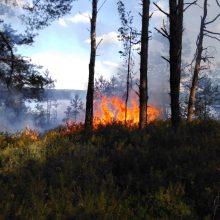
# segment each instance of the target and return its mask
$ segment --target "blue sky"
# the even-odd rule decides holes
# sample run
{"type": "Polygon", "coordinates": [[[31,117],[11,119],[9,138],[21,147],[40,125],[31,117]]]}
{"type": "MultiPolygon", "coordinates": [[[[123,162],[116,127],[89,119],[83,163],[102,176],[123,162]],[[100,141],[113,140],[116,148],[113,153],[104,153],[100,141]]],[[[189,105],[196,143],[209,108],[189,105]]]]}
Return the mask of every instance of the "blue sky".
{"type": "MultiPolygon", "coordinates": [[[[91,12],[91,2],[88,0],[81,0],[73,3],[73,8],[70,14],[54,22],[50,26],[39,32],[39,35],[36,37],[35,42],[32,47],[23,47],[19,49],[19,52],[27,56],[31,57],[33,62],[42,65],[50,71],[52,77],[57,80],[55,84],[56,88],[77,89],[86,89],[87,85],[89,56],[90,47],[89,40],[89,19],[88,17],[91,12]]],[[[119,67],[123,62],[119,55],[118,51],[121,50],[121,45],[117,37],[118,33],[117,31],[120,26],[120,22],[117,7],[117,0],[108,0],[99,12],[97,26],[97,42],[102,38],[103,40],[98,49],[97,54],[98,54],[96,64],[96,77],[103,75],[107,78],[114,74],[117,74],[119,67]]],[[[139,29],[140,17],[138,14],[140,12],[141,8],[139,1],[131,0],[133,1],[126,1],[127,10],[132,10],[135,17],[135,26],[139,29]]],[[[155,14],[155,18],[160,17],[160,15],[157,11],[155,14]]],[[[100,0],[99,6],[104,1],[100,0]]]]}
{"type": "MultiPolygon", "coordinates": [[[[71,13],[54,22],[48,27],[43,30],[39,31],[39,35],[35,38],[35,42],[31,47],[29,46],[18,48],[18,52],[25,56],[31,57],[32,61],[37,64],[43,65],[45,69],[48,69],[53,79],[57,80],[55,84],[58,89],[87,89],[88,69],[90,47],[89,40],[89,28],[90,26],[88,17],[91,12],[91,1],[87,0],[79,0],[73,3],[73,7],[71,13]]],[[[112,75],[117,73],[122,65],[123,60],[120,57],[118,52],[121,48],[121,45],[117,37],[118,33],[117,31],[120,26],[120,22],[117,7],[117,0],[107,0],[106,4],[103,6],[98,15],[97,30],[97,42],[102,38],[103,40],[98,49],[97,54],[98,54],[96,62],[96,77],[103,75],[108,78],[112,75]]],[[[198,32],[200,16],[202,10],[197,8],[191,8],[185,15],[185,38],[190,38],[193,45],[196,40],[196,36],[198,32]]],[[[141,10],[140,1],[134,0],[125,0],[127,10],[131,10],[135,18],[134,23],[135,27],[140,29],[140,18],[139,13],[141,10]]],[[[164,16],[151,4],[151,11],[154,13],[150,23],[152,29],[161,25],[164,16]]],[[[161,43],[153,35],[153,38],[150,42],[150,55],[156,52],[161,53],[161,43]]],[[[166,0],[157,0],[160,7],[166,10],[166,0]]],[[[218,21],[214,28],[220,30],[218,21]]],[[[136,69],[138,70],[138,59],[136,60],[137,65],[136,69]]],[[[100,0],[99,6],[105,0],[100,0]]],[[[214,8],[210,14],[214,14],[214,8]]],[[[157,57],[163,62],[160,56],[157,57]]]]}
{"type": "MultiPolygon", "coordinates": [[[[19,50],[21,53],[31,57],[34,62],[40,64],[49,69],[52,77],[57,80],[56,85],[57,88],[77,89],[86,89],[87,84],[89,55],[90,48],[89,39],[89,16],[91,9],[91,3],[88,1],[79,1],[73,3],[72,13],[60,19],[47,28],[39,32],[32,47],[25,47],[19,50]]],[[[120,48],[120,44],[117,38],[117,30],[119,26],[119,18],[117,12],[117,8],[116,1],[108,0],[98,14],[97,31],[97,42],[100,38],[104,38],[97,52],[96,73],[97,76],[102,74],[108,77],[113,73],[117,71],[118,64],[122,61],[119,56],[118,52],[120,48]]]]}

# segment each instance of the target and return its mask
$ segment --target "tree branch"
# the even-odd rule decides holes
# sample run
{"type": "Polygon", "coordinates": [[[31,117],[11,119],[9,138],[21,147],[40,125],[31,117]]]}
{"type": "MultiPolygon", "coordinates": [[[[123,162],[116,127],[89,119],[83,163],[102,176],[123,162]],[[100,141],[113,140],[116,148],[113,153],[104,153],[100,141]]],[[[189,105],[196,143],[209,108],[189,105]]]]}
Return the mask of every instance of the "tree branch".
{"type": "Polygon", "coordinates": [[[103,38],[101,39],[100,40],[97,45],[96,47],[96,51],[97,49],[103,40],[103,38]]]}
{"type": "Polygon", "coordinates": [[[210,34],[217,35],[219,35],[220,37],[220,33],[217,32],[213,32],[205,29],[204,31],[210,34]]]}
{"type": "Polygon", "coordinates": [[[220,16],[220,14],[218,14],[214,19],[210,21],[205,23],[205,25],[211,24],[212,23],[216,21],[220,16]]]}
{"type": "Polygon", "coordinates": [[[100,7],[98,8],[97,13],[98,14],[101,9],[105,4],[107,1],[108,0],[104,0],[100,7]]]}
{"type": "Polygon", "coordinates": [[[163,32],[165,31],[163,29],[159,30],[158,28],[154,28],[156,31],[169,40],[170,40],[170,36],[163,32]]]}
{"type": "Polygon", "coordinates": [[[216,40],[220,42],[220,38],[213,36],[212,36],[208,34],[203,34],[208,37],[216,40]]]}
{"type": "Polygon", "coordinates": [[[161,56],[163,59],[169,63],[170,63],[170,60],[167,58],[163,56],[161,56]]]}
{"type": "Polygon", "coordinates": [[[190,3],[185,3],[185,5],[187,5],[185,9],[183,10],[184,12],[190,7],[193,5],[197,5],[197,1],[199,0],[196,0],[190,3]]]}
{"type": "Polygon", "coordinates": [[[171,16],[160,7],[158,5],[158,3],[157,5],[154,1],[153,3],[157,8],[157,9],[167,16],[168,17],[169,17],[171,16]]]}

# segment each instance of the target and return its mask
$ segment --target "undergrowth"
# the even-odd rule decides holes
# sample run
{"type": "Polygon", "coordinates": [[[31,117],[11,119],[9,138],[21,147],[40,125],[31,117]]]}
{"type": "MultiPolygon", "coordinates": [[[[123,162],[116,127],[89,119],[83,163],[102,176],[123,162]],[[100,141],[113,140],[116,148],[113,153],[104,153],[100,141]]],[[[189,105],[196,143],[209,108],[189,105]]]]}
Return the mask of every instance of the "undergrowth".
{"type": "Polygon", "coordinates": [[[90,137],[85,137],[81,129],[65,132],[59,129],[50,131],[34,140],[29,134],[19,133],[14,135],[0,134],[0,219],[16,219],[27,220],[34,219],[38,220],[45,219],[87,219],[102,220],[107,219],[130,220],[141,219],[157,220],[167,219],[172,220],[183,219],[220,219],[220,212],[218,208],[220,201],[220,123],[215,121],[195,121],[191,123],[182,125],[179,131],[174,131],[168,122],[156,122],[149,125],[143,130],[128,128],[116,124],[98,128],[90,137]]]}

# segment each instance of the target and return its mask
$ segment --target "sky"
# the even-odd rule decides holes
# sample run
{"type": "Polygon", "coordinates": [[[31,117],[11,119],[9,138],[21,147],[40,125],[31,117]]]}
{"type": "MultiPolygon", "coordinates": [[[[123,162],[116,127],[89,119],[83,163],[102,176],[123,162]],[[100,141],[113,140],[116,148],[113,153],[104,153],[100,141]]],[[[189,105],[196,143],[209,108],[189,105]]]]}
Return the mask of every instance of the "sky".
{"type": "MultiPolygon", "coordinates": [[[[48,69],[52,78],[56,80],[55,85],[57,89],[87,89],[88,68],[90,48],[89,35],[89,17],[91,13],[91,0],[77,0],[73,5],[71,13],[55,21],[49,26],[43,30],[39,31],[34,43],[32,46],[23,46],[18,49],[18,53],[31,58],[32,62],[43,66],[48,69]]],[[[120,21],[117,9],[117,0],[108,0],[99,11],[97,25],[97,42],[103,39],[97,51],[96,70],[96,77],[102,75],[107,78],[119,72],[123,62],[118,52],[122,48],[121,44],[118,40],[118,29],[120,26],[120,21]]],[[[195,45],[196,37],[199,30],[200,15],[202,11],[199,7],[193,7],[186,12],[184,22],[185,30],[184,39],[190,39],[190,44],[195,45]]],[[[150,24],[150,29],[153,31],[150,43],[150,54],[160,51],[162,47],[161,43],[156,34],[153,27],[160,27],[162,20],[166,17],[151,4],[151,12],[154,12],[150,24]]],[[[127,11],[131,9],[134,16],[134,26],[140,29],[140,18],[139,13],[141,9],[140,1],[134,0],[125,1],[127,11]]],[[[167,0],[158,0],[157,2],[163,10],[167,10],[167,0]]],[[[220,31],[220,22],[218,22],[211,28],[220,31]]],[[[214,16],[217,11],[216,7],[211,7],[210,14],[214,16]]],[[[99,0],[99,6],[100,6],[104,0],[99,0]]],[[[213,42],[207,41],[207,44],[213,44],[213,42]]],[[[217,48],[217,53],[219,45],[214,44],[217,48]]],[[[137,59],[137,69],[139,68],[137,59]]],[[[164,62],[160,57],[157,58],[164,62]]],[[[201,6],[202,0],[199,0],[201,6]]]]}
{"type": "MultiPolygon", "coordinates": [[[[34,44],[31,48],[29,47],[22,48],[21,53],[31,57],[33,62],[42,65],[50,71],[51,75],[56,81],[56,88],[61,89],[86,89],[87,85],[88,71],[88,67],[90,52],[89,30],[90,24],[89,18],[91,10],[91,1],[84,1],[73,2],[73,8],[70,15],[68,15],[54,22],[52,25],[40,32],[36,39],[34,44]]],[[[118,34],[117,30],[120,24],[119,17],[117,13],[117,8],[116,1],[112,0],[108,0],[104,6],[103,6],[98,15],[97,30],[97,42],[99,42],[102,38],[103,40],[99,47],[97,52],[96,69],[96,76],[103,75],[108,78],[115,72],[116,72],[122,60],[121,60],[118,52],[120,49],[120,43],[117,36],[118,34]]]]}

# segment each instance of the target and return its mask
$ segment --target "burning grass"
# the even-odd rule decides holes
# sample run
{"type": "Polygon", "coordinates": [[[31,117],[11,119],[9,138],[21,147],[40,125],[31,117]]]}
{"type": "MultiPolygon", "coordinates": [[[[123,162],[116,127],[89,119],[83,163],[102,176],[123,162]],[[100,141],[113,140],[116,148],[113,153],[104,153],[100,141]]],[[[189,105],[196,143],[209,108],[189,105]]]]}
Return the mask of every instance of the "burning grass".
{"type": "Polygon", "coordinates": [[[39,133],[35,130],[33,130],[28,127],[26,127],[20,134],[20,135],[25,137],[28,138],[29,138],[34,141],[38,140],[39,136],[39,133]]]}
{"type": "Polygon", "coordinates": [[[71,134],[82,133],[84,129],[84,124],[82,123],[77,123],[73,121],[68,121],[64,124],[66,125],[61,129],[60,134],[61,132],[61,135],[65,136],[71,134]]]}

